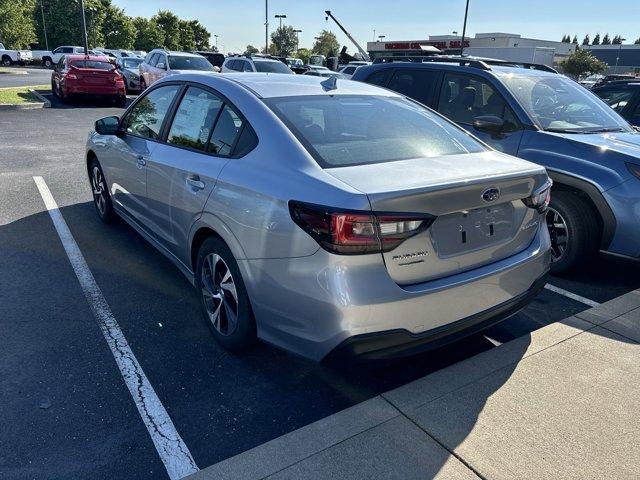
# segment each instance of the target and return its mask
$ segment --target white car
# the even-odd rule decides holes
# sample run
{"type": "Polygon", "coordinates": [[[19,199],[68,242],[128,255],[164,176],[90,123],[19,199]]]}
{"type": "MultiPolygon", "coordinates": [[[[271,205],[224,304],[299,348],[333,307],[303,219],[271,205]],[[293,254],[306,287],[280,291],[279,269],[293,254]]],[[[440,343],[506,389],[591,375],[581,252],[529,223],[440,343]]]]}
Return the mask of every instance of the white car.
{"type": "Polygon", "coordinates": [[[280,60],[269,56],[255,55],[248,55],[244,56],[232,56],[226,58],[221,68],[222,73],[240,72],[257,73],[267,73],[290,74],[294,73],[287,65],[280,60]]]}
{"type": "Polygon", "coordinates": [[[32,56],[31,51],[27,50],[11,50],[5,49],[4,45],[0,42],[0,62],[3,66],[8,67],[16,63],[27,63],[32,61],[32,56]]]}
{"type": "Polygon", "coordinates": [[[207,59],[200,55],[186,52],[167,51],[163,49],[155,49],[148,53],[144,60],[139,66],[140,78],[140,88],[144,90],[160,79],[170,75],[182,73],[191,73],[194,71],[211,72],[215,72],[215,69],[207,59]]]}
{"type": "Polygon", "coordinates": [[[371,62],[361,61],[352,61],[338,69],[338,72],[350,79],[355,72],[360,66],[369,65],[371,64],[371,62]]]}

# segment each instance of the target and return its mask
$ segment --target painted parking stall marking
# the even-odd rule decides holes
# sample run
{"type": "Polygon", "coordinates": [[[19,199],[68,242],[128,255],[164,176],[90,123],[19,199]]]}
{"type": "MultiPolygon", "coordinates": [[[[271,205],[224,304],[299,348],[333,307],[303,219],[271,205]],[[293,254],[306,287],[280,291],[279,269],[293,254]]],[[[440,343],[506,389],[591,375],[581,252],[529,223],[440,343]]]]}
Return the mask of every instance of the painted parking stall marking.
{"type": "Polygon", "coordinates": [[[107,342],[125,382],[171,480],[178,480],[199,470],[192,456],[137,360],[110,309],[60,211],[56,202],[43,178],[37,175],[34,180],[85,296],[107,342]]]}
{"type": "Polygon", "coordinates": [[[591,307],[595,307],[601,304],[597,302],[582,296],[573,293],[548,283],[545,285],[545,289],[559,294],[587,305],[591,307]]]}

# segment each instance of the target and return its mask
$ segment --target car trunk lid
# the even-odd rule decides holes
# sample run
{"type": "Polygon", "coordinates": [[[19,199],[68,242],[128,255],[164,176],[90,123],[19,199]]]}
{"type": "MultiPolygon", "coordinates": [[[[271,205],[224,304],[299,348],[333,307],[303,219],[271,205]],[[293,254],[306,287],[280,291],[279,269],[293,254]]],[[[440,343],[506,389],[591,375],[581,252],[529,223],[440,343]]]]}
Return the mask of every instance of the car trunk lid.
{"type": "Polygon", "coordinates": [[[412,284],[452,275],[500,260],[524,250],[534,237],[539,221],[539,214],[521,202],[548,180],[543,167],[493,151],[488,152],[406,160],[394,162],[327,169],[325,171],[367,195],[372,209],[376,214],[423,214],[435,216],[435,220],[429,228],[406,240],[394,249],[383,254],[389,274],[399,284],[412,284]]]}

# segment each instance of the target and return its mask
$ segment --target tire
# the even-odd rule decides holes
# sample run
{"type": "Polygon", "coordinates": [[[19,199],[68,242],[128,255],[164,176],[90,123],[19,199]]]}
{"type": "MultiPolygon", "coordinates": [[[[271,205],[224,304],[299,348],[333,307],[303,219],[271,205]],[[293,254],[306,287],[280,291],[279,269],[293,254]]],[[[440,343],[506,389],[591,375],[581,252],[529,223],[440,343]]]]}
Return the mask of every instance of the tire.
{"type": "Polygon", "coordinates": [[[552,198],[546,218],[552,242],[552,256],[551,272],[557,274],[563,274],[578,270],[587,264],[589,259],[597,253],[600,238],[599,229],[595,213],[588,203],[575,194],[567,191],[552,191],[552,198]]]}
{"type": "Polygon", "coordinates": [[[116,216],[115,211],[114,213],[112,202],[104,175],[97,159],[93,158],[90,162],[89,169],[89,175],[94,201],[94,205],[99,216],[102,221],[107,224],[112,223],[116,216]]]}
{"type": "Polygon", "coordinates": [[[198,252],[196,268],[196,290],[200,300],[203,316],[209,327],[216,341],[224,348],[231,351],[239,351],[247,348],[255,342],[256,336],[256,326],[248,295],[236,261],[228,246],[220,239],[216,237],[209,237],[203,243],[198,252]],[[226,278],[226,272],[230,272],[231,278],[226,278]],[[233,320],[235,314],[235,324],[233,320]]]}
{"type": "Polygon", "coordinates": [[[43,66],[48,69],[52,68],[53,64],[52,60],[48,57],[44,57],[42,60],[43,66]]]}
{"type": "Polygon", "coordinates": [[[121,108],[126,108],[127,104],[127,97],[125,96],[123,97],[117,97],[116,101],[116,105],[121,108]]]}
{"type": "Polygon", "coordinates": [[[12,64],[11,58],[10,57],[5,55],[6,56],[3,56],[1,60],[2,66],[6,67],[10,67],[12,64]]]}
{"type": "Polygon", "coordinates": [[[59,94],[56,87],[55,83],[52,78],[51,83],[51,88],[52,94],[54,97],[59,98],[59,94]]]}
{"type": "Polygon", "coordinates": [[[140,93],[142,93],[147,87],[146,82],[143,76],[141,76],[140,79],[140,93]]]}

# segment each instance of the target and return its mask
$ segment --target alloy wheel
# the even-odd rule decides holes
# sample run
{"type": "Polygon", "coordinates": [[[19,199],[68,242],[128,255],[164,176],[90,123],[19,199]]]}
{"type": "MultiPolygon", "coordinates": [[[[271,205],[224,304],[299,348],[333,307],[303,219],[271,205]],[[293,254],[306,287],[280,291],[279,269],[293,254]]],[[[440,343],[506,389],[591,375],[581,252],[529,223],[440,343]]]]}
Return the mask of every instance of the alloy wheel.
{"type": "Polygon", "coordinates": [[[549,208],[546,215],[546,221],[550,235],[552,251],[552,262],[556,262],[562,259],[566,253],[569,242],[569,233],[566,221],[562,215],[556,210],[552,208],[549,208]]]}
{"type": "Polygon", "coordinates": [[[205,257],[202,268],[201,277],[201,290],[208,316],[215,330],[222,335],[227,336],[233,334],[237,327],[238,321],[238,296],[235,283],[231,271],[225,261],[218,254],[212,253],[205,257]]]}
{"type": "Polygon", "coordinates": [[[92,173],[92,184],[94,199],[95,204],[101,216],[105,216],[104,215],[106,211],[107,201],[107,196],[106,188],[102,174],[98,166],[94,166],[92,173]]]}

